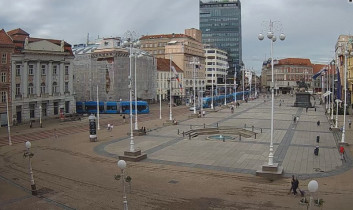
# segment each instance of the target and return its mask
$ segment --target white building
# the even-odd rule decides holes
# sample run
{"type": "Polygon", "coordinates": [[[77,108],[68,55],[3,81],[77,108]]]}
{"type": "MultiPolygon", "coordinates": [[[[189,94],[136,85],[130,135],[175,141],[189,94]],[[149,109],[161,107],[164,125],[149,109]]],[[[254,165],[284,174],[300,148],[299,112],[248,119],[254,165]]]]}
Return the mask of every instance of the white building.
{"type": "MultiPolygon", "coordinates": [[[[206,88],[209,92],[209,94],[211,94],[211,90],[212,84],[213,84],[214,91],[220,87],[224,88],[225,81],[227,73],[227,69],[229,68],[227,60],[228,60],[227,52],[226,51],[211,47],[206,45],[205,47],[206,67],[206,88]],[[212,82],[213,79],[213,83],[212,82]]],[[[216,92],[213,93],[216,94],[216,92]]]]}
{"type": "Polygon", "coordinates": [[[12,86],[12,99],[13,120],[19,123],[26,121],[40,119],[40,109],[42,118],[59,116],[60,112],[65,113],[75,113],[75,102],[73,94],[73,78],[72,65],[73,57],[70,45],[64,41],[48,39],[34,38],[29,37],[29,34],[21,29],[17,29],[7,32],[12,38],[16,46],[15,52],[12,56],[11,60],[12,70],[11,82],[12,86]]]}

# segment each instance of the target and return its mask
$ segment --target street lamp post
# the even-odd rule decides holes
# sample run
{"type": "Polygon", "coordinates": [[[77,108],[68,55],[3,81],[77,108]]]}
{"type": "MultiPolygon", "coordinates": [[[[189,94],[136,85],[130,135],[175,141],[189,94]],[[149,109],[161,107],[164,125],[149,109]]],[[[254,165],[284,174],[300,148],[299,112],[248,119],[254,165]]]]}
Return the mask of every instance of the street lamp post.
{"type": "Polygon", "coordinates": [[[236,76],[236,70],[235,68],[234,75],[234,104],[236,108],[237,98],[236,99],[237,96],[237,91],[236,76]]]}
{"type": "Polygon", "coordinates": [[[311,180],[308,184],[308,189],[310,193],[309,207],[311,208],[311,204],[313,199],[313,195],[318,189],[318,182],[315,180],[311,180]]]}
{"type": "Polygon", "coordinates": [[[243,94],[242,98],[243,102],[245,100],[244,95],[245,95],[244,91],[245,93],[245,82],[244,78],[245,74],[244,76],[245,72],[245,69],[243,68],[242,80],[243,82],[243,92],[242,96],[243,94]]]}
{"type": "Polygon", "coordinates": [[[344,144],[345,142],[345,136],[346,122],[346,118],[347,100],[347,58],[350,54],[348,50],[348,43],[346,43],[344,57],[345,55],[345,60],[344,78],[344,114],[343,123],[342,138],[340,143],[344,144]]]}
{"type": "Polygon", "coordinates": [[[334,98],[334,77],[335,73],[334,75],[335,69],[335,62],[333,59],[330,63],[331,67],[331,73],[334,73],[331,75],[332,79],[332,83],[331,81],[332,85],[331,83],[332,87],[331,90],[332,94],[331,101],[332,99],[331,106],[331,120],[333,120],[333,108],[334,100],[333,102],[334,98]]]}
{"type": "MultiPolygon", "coordinates": [[[[134,56],[135,58],[135,63],[134,68],[135,66],[134,77],[134,86],[135,92],[134,90],[135,102],[135,130],[138,130],[138,111],[137,106],[138,108],[137,103],[137,58],[143,57],[142,56],[142,55],[137,53],[136,52],[134,56]]],[[[138,42],[134,45],[137,47],[139,46],[139,42],[138,42]]]]}
{"type": "Polygon", "coordinates": [[[97,86],[97,129],[100,130],[99,115],[100,110],[99,107],[99,97],[98,93],[99,95],[98,90],[98,83],[97,86]]]}
{"type": "MultiPolygon", "coordinates": [[[[269,158],[268,164],[269,166],[273,166],[273,142],[274,122],[274,78],[274,72],[273,53],[273,42],[277,41],[276,40],[276,36],[274,35],[273,28],[273,23],[275,22],[270,21],[269,27],[269,31],[267,34],[268,39],[270,39],[271,47],[271,72],[272,80],[271,89],[271,97],[272,101],[271,106],[271,134],[269,158]]],[[[264,35],[260,33],[258,36],[258,38],[260,41],[264,39],[264,35]]],[[[282,32],[279,37],[282,42],[285,38],[285,36],[282,32]]]]}
{"type": "MultiPolygon", "coordinates": [[[[126,162],[123,160],[119,160],[117,164],[118,166],[121,170],[121,174],[123,186],[123,208],[124,210],[128,210],[128,204],[126,195],[125,182],[125,174],[124,174],[126,166],[126,162]]],[[[117,177],[116,179],[118,179],[117,177]]]]}
{"type": "Polygon", "coordinates": [[[42,107],[40,104],[39,108],[40,116],[40,126],[42,129],[42,107]]]}
{"type": "Polygon", "coordinates": [[[212,80],[211,95],[211,109],[214,109],[214,103],[213,99],[214,91],[214,72],[215,68],[212,68],[212,80]]]}
{"type": "Polygon", "coordinates": [[[24,153],[24,157],[28,157],[29,159],[29,172],[31,185],[31,189],[32,195],[37,195],[37,192],[35,183],[33,175],[32,167],[31,163],[31,159],[34,155],[34,154],[30,152],[31,144],[29,141],[26,141],[25,146],[26,148],[26,152],[24,153]]]}
{"type": "Polygon", "coordinates": [[[130,109],[130,148],[130,152],[135,152],[134,141],[133,128],[133,124],[132,103],[132,55],[132,48],[133,46],[137,46],[139,45],[139,41],[135,42],[133,42],[129,39],[125,41],[124,40],[123,46],[128,47],[129,47],[129,64],[130,62],[129,74],[128,78],[129,82],[128,88],[129,88],[130,109]]]}
{"type": "Polygon", "coordinates": [[[7,117],[7,121],[8,135],[8,139],[10,147],[12,145],[11,134],[10,124],[9,107],[9,102],[8,91],[6,91],[6,101],[7,117]]]}
{"type": "Polygon", "coordinates": [[[173,120],[172,115],[172,56],[170,53],[170,75],[169,73],[170,81],[170,85],[169,83],[170,87],[170,107],[169,116],[169,120],[171,121],[173,120]]]}
{"type": "Polygon", "coordinates": [[[224,97],[225,97],[224,101],[224,105],[227,105],[226,99],[227,97],[226,96],[227,92],[226,94],[227,90],[226,84],[227,76],[227,72],[226,70],[224,85],[224,97]]]}
{"type": "Polygon", "coordinates": [[[190,63],[193,64],[193,90],[194,108],[193,113],[196,114],[196,91],[195,82],[196,84],[195,80],[195,76],[196,72],[195,73],[196,67],[195,69],[196,64],[199,64],[198,60],[196,63],[196,59],[197,58],[193,57],[193,61],[190,63]]]}

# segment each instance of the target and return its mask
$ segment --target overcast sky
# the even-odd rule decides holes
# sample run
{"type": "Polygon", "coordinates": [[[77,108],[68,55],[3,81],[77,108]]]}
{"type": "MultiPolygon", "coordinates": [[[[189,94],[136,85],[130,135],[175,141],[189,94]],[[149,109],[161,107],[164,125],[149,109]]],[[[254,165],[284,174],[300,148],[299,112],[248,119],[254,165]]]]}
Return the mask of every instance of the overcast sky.
{"type": "MultiPolygon", "coordinates": [[[[0,27],[7,31],[21,27],[33,37],[63,39],[71,44],[85,43],[89,32],[91,40],[99,37],[123,36],[128,31],[135,31],[138,35],[178,33],[183,33],[185,28],[199,28],[199,0],[76,0],[72,1],[68,0],[0,0],[0,27]]],[[[348,0],[242,0],[242,14],[243,60],[246,66],[260,72],[262,61],[270,57],[270,42],[267,38],[261,42],[257,39],[258,33],[262,32],[266,33],[266,27],[269,20],[278,21],[274,24],[282,27],[276,27],[287,35],[286,40],[282,42],[278,40],[274,47],[274,58],[285,58],[289,57],[308,58],[314,63],[327,63],[334,58],[334,47],[339,34],[353,34],[353,3],[348,3],[348,0]]]]}

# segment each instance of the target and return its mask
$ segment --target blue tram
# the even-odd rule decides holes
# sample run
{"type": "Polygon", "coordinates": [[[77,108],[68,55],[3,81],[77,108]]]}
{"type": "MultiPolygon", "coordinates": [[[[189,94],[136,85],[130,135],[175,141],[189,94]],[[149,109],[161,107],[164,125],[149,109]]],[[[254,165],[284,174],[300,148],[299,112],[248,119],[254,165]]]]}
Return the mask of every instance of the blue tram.
{"type": "MultiPolygon", "coordinates": [[[[224,95],[220,95],[216,96],[213,97],[213,105],[216,106],[224,104],[225,99],[226,97],[226,102],[229,103],[233,101],[234,101],[235,93],[231,93],[233,94],[224,95]]],[[[212,99],[211,97],[204,97],[203,100],[203,108],[209,108],[211,107],[212,99]]],[[[248,97],[249,95],[249,91],[245,91],[243,92],[237,92],[236,95],[237,100],[242,100],[243,94],[244,92],[244,97],[248,97]]]]}
{"type": "MultiPolygon", "coordinates": [[[[119,101],[121,102],[113,101],[106,101],[108,102],[99,101],[99,113],[102,114],[130,114],[130,101],[119,101]]],[[[87,101],[85,102],[80,101],[76,102],[76,112],[80,114],[86,113],[91,114],[91,113],[96,114],[97,112],[97,101],[87,101]]],[[[147,102],[145,101],[137,101],[137,113],[140,114],[145,114],[149,113],[149,106],[147,102]]],[[[135,113],[135,101],[132,101],[132,113],[135,113]]]]}

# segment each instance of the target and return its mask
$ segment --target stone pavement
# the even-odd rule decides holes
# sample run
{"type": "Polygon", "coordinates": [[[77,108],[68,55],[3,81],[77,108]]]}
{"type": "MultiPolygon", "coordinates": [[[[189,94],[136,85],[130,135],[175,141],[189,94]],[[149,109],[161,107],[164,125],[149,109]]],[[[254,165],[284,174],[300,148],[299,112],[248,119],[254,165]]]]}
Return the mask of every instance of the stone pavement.
{"type": "MultiPolygon", "coordinates": [[[[223,109],[217,112],[207,112],[206,117],[183,120],[174,126],[159,127],[150,132],[145,136],[134,136],[135,147],[148,154],[148,158],[144,161],[162,164],[166,164],[232,172],[254,174],[262,165],[268,161],[270,134],[271,101],[260,98],[242,104],[232,115],[230,109],[223,109]],[[212,128],[218,126],[232,126],[236,128],[244,128],[251,130],[253,125],[257,136],[249,138],[234,136],[234,140],[228,140],[224,142],[219,140],[206,140],[207,136],[198,136],[189,140],[187,136],[183,137],[181,133],[197,128],[212,128]]],[[[330,124],[324,113],[324,107],[318,105],[316,111],[312,108],[306,112],[305,108],[293,107],[295,98],[288,95],[282,95],[275,99],[274,130],[274,162],[283,166],[285,178],[295,174],[303,179],[317,177],[331,176],[346,171],[352,167],[352,158],[347,148],[347,162],[341,162],[335,137],[329,129],[330,124]],[[320,148],[318,157],[313,154],[316,145],[320,148]],[[297,122],[292,121],[295,115],[299,117],[297,122]],[[320,139],[319,143],[316,142],[318,135],[320,139]],[[284,101],[280,106],[280,99],[284,101]],[[316,124],[320,120],[320,127],[316,124]]],[[[109,157],[116,157],[129,148],[130,138],[126,137],[103,143],[95,148],[95,153],[109,157]]],[[[347,133],[347,139],[351,136],[347,133]]]]}

